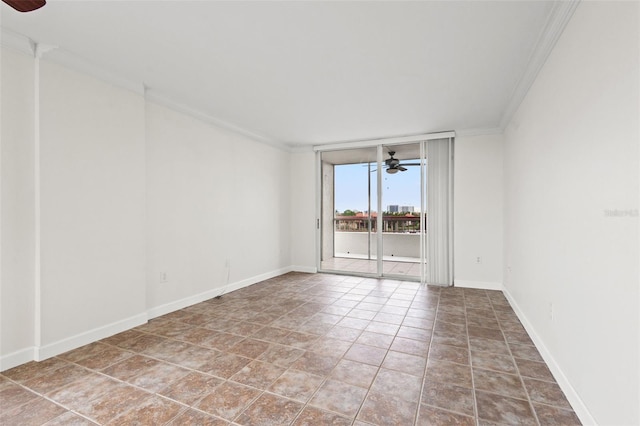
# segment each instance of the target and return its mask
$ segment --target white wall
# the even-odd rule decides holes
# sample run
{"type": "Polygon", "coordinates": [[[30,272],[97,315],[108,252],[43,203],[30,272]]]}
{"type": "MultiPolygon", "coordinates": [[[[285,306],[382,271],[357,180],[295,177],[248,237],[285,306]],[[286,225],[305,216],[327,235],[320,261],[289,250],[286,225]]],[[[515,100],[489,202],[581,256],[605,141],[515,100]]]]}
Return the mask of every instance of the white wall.
{"type": "Polygon", "coordinates": [[[639,173],[639,26],[639,2],[582,2],[579,6],[527,96],[509,125],[505,137],[505,287],[520,313],[583,421],[609,425],[640,424],[639,362],[640,357],[638,241],[639,173]],[[631,215],[609,216],[607,211],[632,210],[631,215]]]}
{"type": "Polygon", "coordinates": [[[503,135],[484,135],[482,136],[458,136],[455,141],[454,180],[454,285],[464,287],[474,287],[500,289],[502,285],[503,261],[503,135]]]}
{"type": "Polygon", "coordinates": [[[291,153],[291,175],[290,179],[291,207],[291,263],[296,270],[308,272],[316,272],[316,266],[316,176],[315,153],[310,150],[306,152],[291,153]]]}
{"type": "MultiPolygon", "coordinates": [[[[44,60],[40,60],[40,103],[35,105],[35,58],[2,48],[2,61],[1,230],[2,252],[0,371],[33,359],[43,359],[131,327],[163,313],[291,270],[291,206],[301,202],[301,214],[312,214],[295,220],[313,223],[314,210],[306,199],[313,190],[313,184],[304,186],[304,179],[297,179],[303,191],[292,197],[290,153],[227,131],[180,113],[145,101],[142,91],[131,91],[44,60]],[[36,252],[41,254],[39,281],[36,277],[36,252]],[[39,153],[35,148],[35,128],[40,132],[39,153]],[[41,120],[36,123],[35,108],[39,108],[41,120]],[[160,273],[166,274],[167,282],[160,283],[160,273]],[[42,226],[36,236],[36,217],[42,226]],[[34,177],[37,168],[40,176],[37,186],[34,177]]],[[[313,244],[300,250],[297,258],[304,267],[313,244]]]]}
{"type": "Polygon", "coordinates": [[[0,286],[0,370],[2,370],[3,358],[6,363],[16,364],[30,360],[33,355],[34,305],[34,164],[33,160],[34,142],[34,93],[33,89],[34,75],[33,59],[22,53],[2,48],[1,77],[2,96],[1,100],[0,169],[1,173],[0,180],[1,212],[0,217],[1,243],[0,286]]]}
{"type": "Polygon", "coordinates": [[[152,310],[152,316],[164,313],[203,297],[211,297],[243,284],[286,272],[290,264],[290,153],[253,141],[153,103],[147,103],[147,252],[148,258],[147,281],[147,307],[152,310]],[[166,282],[161,282],[162,273],[166,273],[166,282]]]}
{"type": "Polygon", "coordinates": [[[144,202],[145,196],[145,152],[144,101],[141,96],[46,61],[40,61],[40,115],[41,233],[42,349],[44,358],[65,348],[65,340],[88,332],[100,334],[105,327],[117,327],[119,322],[144,318],[145,304],[144,202]]]}

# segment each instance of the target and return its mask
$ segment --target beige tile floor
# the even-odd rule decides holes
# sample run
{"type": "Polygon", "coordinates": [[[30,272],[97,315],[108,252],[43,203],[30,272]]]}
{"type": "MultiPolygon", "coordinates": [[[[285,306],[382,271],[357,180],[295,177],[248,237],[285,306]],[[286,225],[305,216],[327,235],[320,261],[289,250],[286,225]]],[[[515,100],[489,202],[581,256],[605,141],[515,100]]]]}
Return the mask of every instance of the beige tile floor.
{"type": "Polygon", "coordinates": [[[501,292],[421,286],[417,283],[333,275],[290,273],[164,316],[136,328],[39,363],[32,362],[0,373],[0,425],[128,425],[132,424],[169,425],[496,425],[580,424],[578,419],[501,292]]]}

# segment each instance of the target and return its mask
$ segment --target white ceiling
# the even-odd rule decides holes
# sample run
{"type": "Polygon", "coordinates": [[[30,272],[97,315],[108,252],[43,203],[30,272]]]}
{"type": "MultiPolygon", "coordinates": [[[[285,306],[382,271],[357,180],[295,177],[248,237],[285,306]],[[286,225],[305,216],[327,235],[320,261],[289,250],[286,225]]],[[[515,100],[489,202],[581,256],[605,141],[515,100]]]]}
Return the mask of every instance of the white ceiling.
{"type": "Polygon", "coordinates": [[[148,87],[149,98],[178,105],[261,140],[294,148],[307,145],[454,130],[458,132],[491,132],[502,127],[521,99],[552,46],[551,40],[565,25],[556,24],[560,2],[538,1],[311,2],[179,1],[51,1],[39,11],[21,14],[1,4],[3,31],[23,35],[40,44],[59,46],[44,56],[60,63],[72,56],[123,80],[148,87]]]}

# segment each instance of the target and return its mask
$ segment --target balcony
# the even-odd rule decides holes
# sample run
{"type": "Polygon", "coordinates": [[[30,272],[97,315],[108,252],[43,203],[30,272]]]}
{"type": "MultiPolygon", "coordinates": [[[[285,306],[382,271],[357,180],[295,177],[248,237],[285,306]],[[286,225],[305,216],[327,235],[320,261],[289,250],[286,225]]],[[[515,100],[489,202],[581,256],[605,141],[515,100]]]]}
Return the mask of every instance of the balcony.
{"type": "MultiPolygon", "coordinates": [[[[338,216],[334,218],[333,234],[329,235],[329,248],[333,251],[327,253],[321,264],[322,270],[340,271],[373,274],[377,274],[377,238],[376,234],[377,218],[375,213],[370,216],[364,213],[348,216],[338,216]]],[[[420,214],[385,214],[382,221],[383,257],[383,274],[415,278],[420,276],[420,214]]]]}

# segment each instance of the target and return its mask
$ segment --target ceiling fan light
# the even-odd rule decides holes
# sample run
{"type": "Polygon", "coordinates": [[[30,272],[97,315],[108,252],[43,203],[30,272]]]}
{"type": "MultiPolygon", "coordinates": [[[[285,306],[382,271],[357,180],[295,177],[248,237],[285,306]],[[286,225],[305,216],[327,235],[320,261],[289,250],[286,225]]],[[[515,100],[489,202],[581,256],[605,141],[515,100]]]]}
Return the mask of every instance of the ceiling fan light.
{"type": "Polygon", "coordinates": [[[29,12],[33,11],[42,7],[46,4],[46,0],[3,0],[3,2],[20,12],[29,12]]]}
{"type": "Polygon", "coordinates": [[[391,167],[387,168],[387,173],[392,174],[394,174],[398,172],[398,169],[394,167],[391,167]]]}

